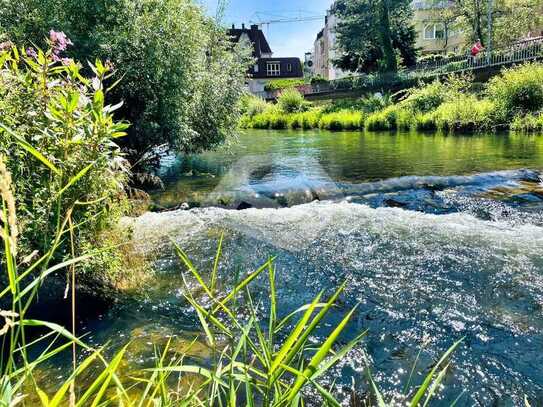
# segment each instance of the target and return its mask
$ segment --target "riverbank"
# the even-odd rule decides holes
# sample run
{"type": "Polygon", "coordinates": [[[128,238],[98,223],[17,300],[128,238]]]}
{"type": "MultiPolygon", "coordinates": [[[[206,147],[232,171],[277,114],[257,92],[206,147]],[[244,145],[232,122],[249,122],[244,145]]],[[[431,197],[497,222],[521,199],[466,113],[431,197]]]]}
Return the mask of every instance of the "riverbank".
{"type": "Polygon", "coordinates": [[[323,129],[333,131],[365,129],[369,131],[406,130],[456,132],[472,133],[486,131],[509,130],[524,132],[538,132],[543,130],[543,64],[533,63],[506,70],[482,87],[474,85],[471,78],[467,76],[452,76],[443,81],[438,81],[391,96],[371,95],[358,100],[334,102],[322,105],[312,105],[294,90],[285,91],[279,98],[277,104],[267,103],[254,98],[245,103],[244,114],[240,121],[240,128],[265,129],[323,129]]]}

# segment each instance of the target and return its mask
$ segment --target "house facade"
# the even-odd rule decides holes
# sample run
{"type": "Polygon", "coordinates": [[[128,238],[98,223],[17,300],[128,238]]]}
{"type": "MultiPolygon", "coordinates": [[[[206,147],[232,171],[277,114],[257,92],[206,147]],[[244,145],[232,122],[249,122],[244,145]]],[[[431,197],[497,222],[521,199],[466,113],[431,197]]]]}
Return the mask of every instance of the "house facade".
{"type": "Polygon", "coordinates": [[[302,64],[299,58],[293,57],[275,57],[263,32],[258,25],[252,25],[247,29],[243,23],[241,28],[237,28],[233,25],[228,34],[234,43],[243,42],[248,44],[252,47],[255,60],[254,65],[249,69],[248,76],[248,87],[250,92],[257,95],[261,95],[265,93],[265,88],[266,84],[273,80],[280,79],[298,79],[303,78],[304,74],[302,64]]]}
{"type": "Polygon", "coordinates": [[[328,10],[325,20],[324,28],[318,33],[314,45],[312,55],[312,74],[315,76],[320,76],[328,80],[333,80],[343,78],[349,74],[334,66],[333,62],[336,58],[337,54],[337,37],[336,30],[338,22],[337,16],[328,10]]]}
{"type": "Polygon", "coordinates": [[[452,52],[456,53],[465,51],[466,39],[462,31],[455,26],[456,18],[453,16],[449,17],[449,10],[454,6],[453,2],[446,0],[439,2],[428,0],[416,0],[411,3],[414,11],[414,26],[417,34],[416,47],[420,49],[421,54],[440,54],[452,52]]]}

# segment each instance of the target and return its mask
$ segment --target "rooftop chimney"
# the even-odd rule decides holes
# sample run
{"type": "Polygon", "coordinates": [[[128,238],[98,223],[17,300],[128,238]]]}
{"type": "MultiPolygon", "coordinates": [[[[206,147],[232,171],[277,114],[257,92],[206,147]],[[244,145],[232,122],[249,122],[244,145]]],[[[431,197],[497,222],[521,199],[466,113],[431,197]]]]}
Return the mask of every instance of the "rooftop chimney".
{"type": "Polygon", "coordinates": [[[262,56],[261,45],[261,40],[258,30],[259,32],[259,26],[255,24],[251,26],[251,32],[253,33],[252,38],[254,42],[254,47],[255,55],[258,59],[262,56]]]}
{"type": "Polygon", "coordinates": [[[242,29],[245,29],[245,25],[246,24],[242,23],[242,29]]]}
{"type": "Polygon", "coordinates": [[[235,28],[235,24],[232,24],[232,30],[236,29],[235,28]]]}

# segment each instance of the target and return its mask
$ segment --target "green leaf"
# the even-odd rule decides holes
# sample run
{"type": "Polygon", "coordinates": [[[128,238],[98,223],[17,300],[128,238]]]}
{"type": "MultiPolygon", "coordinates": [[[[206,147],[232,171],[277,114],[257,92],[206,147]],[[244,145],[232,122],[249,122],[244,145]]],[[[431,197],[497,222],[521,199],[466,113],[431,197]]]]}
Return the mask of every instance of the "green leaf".
{"type": "Polygon", "coordinates": [[[456,349],[464,339],[464,337],[451,346],[445,353],[431,371],[426,377],[421,386],[413,398],[410,403],[410,407],[417,407],[430,385],[432,381],[435,374],[444,362],[456,349]]]}
{"type": "Polygon", "coordinates": [[[311,379],[318,370],[319,365],[330,352],[333,345],[351,318],[358,306],[355,306],[344,318],[318,350],[311,360],[308,366],[304,371],[302,377],[298,377],[290,393],[289,400],[293,399],[307,381],[307,379],[311,379]]]}
{"type": "Polygon", "coordinates": [[[378,407],[387,407],[387,405],[381,393],[377,387],[375,383],[371,374],[370,370],[368,369],[367,371],[368,379],[371,385],[372,389],[373,392],[377,400],[378,407]]]}
{"type": "Polygon", "coordinates": [[[80,172],[70,179],[68,183],[58,192],[57,197],[59,197],[78,181],[87,174],[90,169],[95,165],[95,161],[80,171],[80,172]]]}
{"type": "Polygon", "coordinates": [[[77,407],[85,406],[87,402],[97,390],[96,395],[90,407],[96,407],[100,402],[112,379],[120,364],[128,346],[127,344],[114,358],[107,366],[87,389],[81,398],[77,401],[76,406],[77,407]]]}
{"type": "Polygon", "coordinates": [[[305,328],[315,309],[316,305],[319,301],[322,295],[322,291],[315,298],[309,307],[283,344],[283,345],[277,354],[270,368],[270,374],[273,374],[277,368],[281,365],[289,352],[292,348],[295,343],[300,339],[301,334],[305,328]]]}
{"type": "Polygon", "coordinates": [[[0,127],[9,134],[16,139],[17,143],[24,149],[45,165],[52,171],[59,176],[62,172],[42,154],[32,146],[25,140],[7,127],[0,123],[0,127]]]}

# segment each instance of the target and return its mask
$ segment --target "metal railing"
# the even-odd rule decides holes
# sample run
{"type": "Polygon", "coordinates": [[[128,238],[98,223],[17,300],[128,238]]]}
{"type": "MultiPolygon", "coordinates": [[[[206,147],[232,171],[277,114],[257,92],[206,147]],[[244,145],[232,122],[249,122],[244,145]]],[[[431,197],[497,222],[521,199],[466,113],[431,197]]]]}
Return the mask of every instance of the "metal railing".
{"type": "Polygon", "coordinates": [[[472,71],[543,59],[543,36],[519,42],[510,47],[489,52],[483,51],[476,56],[466,55],[459,55],[451,57],[445,57],[441,59],[417,64],[413,69],[402,71],[397,73],[357,75],[321,83],[313,84],[309,88],[305,86],[299,89],[305,95],[328,93],[360,89],[367,89],[413,83],[421,79],[449,74],[472,71]]]}

